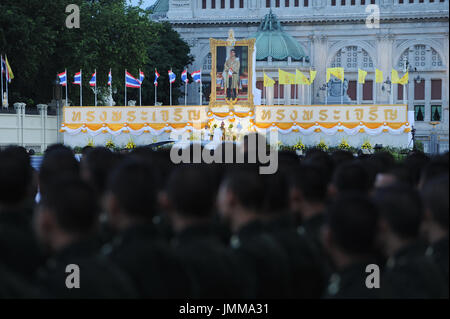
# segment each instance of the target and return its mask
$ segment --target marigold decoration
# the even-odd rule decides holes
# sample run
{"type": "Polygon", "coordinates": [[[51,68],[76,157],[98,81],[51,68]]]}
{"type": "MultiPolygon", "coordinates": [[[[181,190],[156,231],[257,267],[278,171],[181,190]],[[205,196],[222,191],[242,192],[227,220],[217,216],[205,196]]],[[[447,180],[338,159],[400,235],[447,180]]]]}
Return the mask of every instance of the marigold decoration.
{"type": "Polygon", "coordinates": [[[110,139],[108,140],[107,141],[105,145],[106,148],[110,149],[114,149],[116,146],[114,142],[110,139]]]}
{"type": "Polygon", "coordinates": [[[351,147],[346,139],[343,139],[338,146],[339,149],[344,150],[350,150],[351,147]]]}
{"type": "Polygon", "coordinates": [[[130,139],[126,145],[125,148],[129,150],[135,149],[136,147],[136,145],[132,139],[130,139]]]}
{"type": "Polygon", "coordinates": [[[316,146],[316,148],[321,150],[324,151],[328,151],[328,147],[324,141],[322,139],[316,146]]]}
{"type": "Polygon", "coordinates": [[[294,145],[293,146],[294,149],[297,150],[303,151],[307,148],[306,147],[302,142],[300,138],[297,143],[294,145]]]}
{"type": "Polygon", "coordinates": [[[89,147],[93,147],[95,146],[94,141],[92,138],[88,138],[86,146],[89,147]]]}
{"type": "Polygon", "coordinates": [[[361,149],[366,150],[372,150],[373,148],[370,142],[368,141],[366,141],[362,144],[361,149]]]}

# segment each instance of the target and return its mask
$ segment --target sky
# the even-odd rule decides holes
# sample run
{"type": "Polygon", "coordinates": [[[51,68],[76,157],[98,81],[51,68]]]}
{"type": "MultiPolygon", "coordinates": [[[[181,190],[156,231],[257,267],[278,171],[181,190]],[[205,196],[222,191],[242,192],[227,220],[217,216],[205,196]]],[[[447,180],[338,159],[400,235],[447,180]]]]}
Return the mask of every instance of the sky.
{"type": "MultiPolygon", "coordinates": [[[[149,7],[150,6],[156,2],[156,0],[144,0],[143,3],[142,7],[145,8],[149,7]]],[[[139,1],[140,0],[131,0],[131,1],[133,5],[137,5],[139,1]]]]}

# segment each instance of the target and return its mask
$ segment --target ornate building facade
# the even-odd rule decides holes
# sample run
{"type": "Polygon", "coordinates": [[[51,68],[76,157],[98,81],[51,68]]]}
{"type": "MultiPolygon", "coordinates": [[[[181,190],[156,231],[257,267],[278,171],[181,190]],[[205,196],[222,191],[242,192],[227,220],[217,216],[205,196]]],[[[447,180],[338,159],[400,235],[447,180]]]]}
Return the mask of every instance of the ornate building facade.
{"type": "MultiPolygon", "coordinates": [[[[409,110],[415,112],[416,137],[427,140],[433,131],[448,149],[449,100],[449,0],[158,0],[153,7],[153,19],[159,21],[169,21],[191,47],[191,54],[196,58],[189,71],[202,70],[204,103],[208,102],[210,82],[211,58],[208,38],[227,39],[230,28],[234,30],[237,39],[255,37],[257,54],[256,69],[257,87],[262,89],[262,104],[327,104],[326,67],[344,67],[350,103],[366,104],[395,103],[408,103],[409,110]],[[263,72],[277,81],[279,68],[289,72],[316,70],[318,75],[311,87],[275,84],[274,89],[263,90],[263,72]],[[410,82],[405,86],[390,83],[390,75],[393,68],[401,74],[408,69],[410,82]],[[365,69],[368,73],[364,86],[357,84],[358,68],[365,69]],[[375,68],[384,71],[384,84],[374,84],[375,68]]],[[[190,85],[189,104],[198,104],[197,85],[190,85]]]]}

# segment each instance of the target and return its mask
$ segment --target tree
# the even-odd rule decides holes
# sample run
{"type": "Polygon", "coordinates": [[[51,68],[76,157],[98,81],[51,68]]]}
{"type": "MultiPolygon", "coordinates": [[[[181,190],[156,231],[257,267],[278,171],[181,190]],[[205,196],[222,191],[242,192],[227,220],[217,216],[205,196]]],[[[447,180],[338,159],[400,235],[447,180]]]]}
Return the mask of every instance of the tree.
{"type": "MultiPolygon", "coordinates": [[[[80,29],[68,29],[65,25],[67,0],[3,0],[0,6],[0,50],[7,54],[16,77],[10,85],[10,101],[45,103],[52,99],[52,87],[58,73],[68,68],[68,83],[73,82],[73,74],[83,68],[83,105],[94,104],[94,94],[88,83],[91,75],[97,68],[97,84],[102,87],[106,87],[108,71],[111,67],[113,76],[114,100],[121,106],[124,102],[124,69],[137,76],[139,67],[144,70],[147,78],[142,87],[143,104],[153,104],[153,72],[155,67],[162,71],[157,94],[164,103],[169,102],[167,71],[170,65],[178,75],[184,67],[193,61],[189,53],[189,47],[167,23],[163,24],[152,22],[147,11],[129,5],[123,0],[71,0],[80,7],[80,29]]],[[[69,98],[76,105],[79,100],[79,87],[69,84],[69,98]]],[[[128,99],[138,99],[138,89],[128,89],[128,99]]],[[[181,93],[176,88],[182,84],[178,80],[173,89],[174,102],[181,93]]]]}

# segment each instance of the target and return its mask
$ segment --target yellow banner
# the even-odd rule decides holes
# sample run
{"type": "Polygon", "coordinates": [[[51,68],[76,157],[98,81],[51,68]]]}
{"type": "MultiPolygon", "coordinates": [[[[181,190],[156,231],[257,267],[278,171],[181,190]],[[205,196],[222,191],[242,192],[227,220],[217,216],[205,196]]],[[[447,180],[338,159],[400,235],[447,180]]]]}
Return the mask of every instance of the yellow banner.
{"type": "Polygon", "coordinates": [[[264,73],[264,87],[270,87],[274,86],[275,81],[264,73]]]}
{"type": "Polygon", "coordinates": [[[301,71],[297,70],[296,71],[296,84],[309,85],[310,85],[310,81],[309,80],[301,71]]]}
{"type": "Polygon", "coordinates": [[[188,123],[203,122],[207,120],[206,107],[202,106],[163,106],[159,107],[64,107],[64,124],[71,124],[136,124],[169,123],[188,123]]]}
{"type": "Polygon", "coordinates": [[[342,81],[344,81],[344,68],[340,67],[336,67],[334,68],[327,68],[327,78],[326,82],[329,82],[330,78],[331,75],[335,75],[334,76],[342,81]]]}
{"type": "Polygon", "coordinates": [[[375,82],[378,83],[383,83],[383,72],[380,70],[376,69],[375,72],[375,82]]]}
{"type": "Polygon", "coordinates": [[[363,69],[358,69],[358,83],[364,84],[365,83],[365,79],[367,75],[367,71],[361,70],[363,69]]]}
{"type": "Polygon", "coordinates": [[[290,84],[296,84],[296,75],[294,74],[289,73],[280,69],[279,70],[279,84],[285,84],[283,85],[290,84]]]}
{"type": "Polygon", "coordinates": [[[385,123],[403,123],[407,122],[407,105],[329,105],[318,105],[314,106],[260,106],[255,109],[255,123],[290,123],[294,122],[299,123],[338,123],[385,123]]]}

